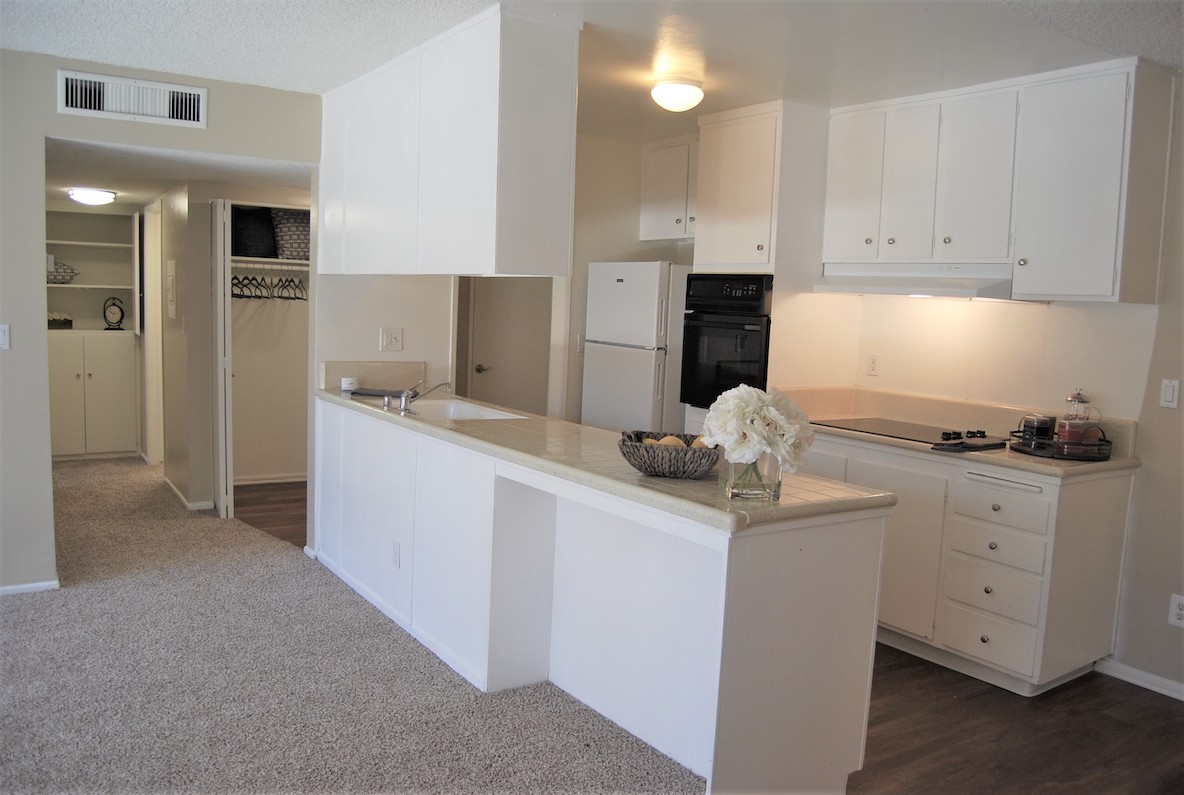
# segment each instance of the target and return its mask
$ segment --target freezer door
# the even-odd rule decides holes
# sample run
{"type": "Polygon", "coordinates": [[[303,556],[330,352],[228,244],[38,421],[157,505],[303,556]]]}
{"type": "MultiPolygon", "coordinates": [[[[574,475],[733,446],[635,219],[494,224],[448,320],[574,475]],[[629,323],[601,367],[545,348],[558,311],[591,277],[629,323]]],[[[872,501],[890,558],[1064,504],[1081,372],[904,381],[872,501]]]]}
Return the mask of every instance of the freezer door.
{"type": "Polygon", "coordinates": [[[667,305],[670,280],[670,262],[641,262],[613,263],[589,263],[587,304],[586,339],[643,347],[665,347],[669,309],[667,305]]]}
{"type": "Polygon", "coordinates": [[[616,431],[633,430],[662,430],[662,417],[665,352],[592,343],[588,343],[585,349],[582,402],[582,423],[616,431]]]}

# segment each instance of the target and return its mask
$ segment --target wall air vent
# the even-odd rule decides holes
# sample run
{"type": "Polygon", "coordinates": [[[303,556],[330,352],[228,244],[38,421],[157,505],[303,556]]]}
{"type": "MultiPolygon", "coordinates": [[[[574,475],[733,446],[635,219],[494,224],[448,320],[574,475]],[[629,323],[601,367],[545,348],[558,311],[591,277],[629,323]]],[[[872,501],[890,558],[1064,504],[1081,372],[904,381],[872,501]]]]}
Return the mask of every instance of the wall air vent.
{"type": "Polygon", "coordinates": [[[206,128],[206,89],[125,78],[58,70],[58,113],[121,119],[125,120],[202,128],[206,128]]]}

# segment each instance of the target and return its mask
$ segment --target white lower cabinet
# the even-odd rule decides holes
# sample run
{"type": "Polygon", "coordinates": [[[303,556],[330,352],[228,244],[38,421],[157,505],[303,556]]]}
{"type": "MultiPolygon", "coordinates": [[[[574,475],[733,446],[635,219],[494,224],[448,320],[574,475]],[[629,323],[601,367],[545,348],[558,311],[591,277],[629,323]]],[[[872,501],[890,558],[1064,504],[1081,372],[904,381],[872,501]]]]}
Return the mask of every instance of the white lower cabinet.
{"type": "Polygon", "coordinates": [[[136,345],[134,333],[127,331],[50,331],[49,336],[51,450],[53,455],[133,453],[138,447],[138,423],[136,345]]]}
{"type": "Polygon", "coordinates": [[[819,436],[807,457],[810,473],[893,491],[900,499],[888,523],[881,583],[879,624],[891,633],[882,640],[1026,696],[1037,694],[1085,671],[1113,651],[1122,557],[1133,470],[1127,469],[1058,478],[988,465],[968,465],[947,455],[904,450],[882,445],[819,436]]]}
{"type": "Polygon", "coordinates": [[[491,459],[447,443],[419,436],[415,470],[422,474],[416,482],[415,507],[416,548],[414,572],[412,631],[467,679],[484,686],[488,661],[491,579],[494,465],[491,459]],[[448,478],[422,476],[426,473],[449,472],[448,478]]]}

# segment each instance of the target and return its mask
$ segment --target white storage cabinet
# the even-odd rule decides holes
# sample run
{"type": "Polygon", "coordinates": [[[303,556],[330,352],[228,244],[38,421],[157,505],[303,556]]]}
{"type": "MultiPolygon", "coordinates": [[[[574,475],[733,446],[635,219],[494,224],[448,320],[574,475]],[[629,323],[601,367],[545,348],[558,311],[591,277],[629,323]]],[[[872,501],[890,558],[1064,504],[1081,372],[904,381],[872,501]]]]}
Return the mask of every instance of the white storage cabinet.
{"type": "Polygon", "coordinates": [[[642,187],[639,232],[639,240],[691,239],[695,237],[698,158],[698,140],[694,136],[649,143],[643,150],[642,187]]]}
{"type": "Polygon", "coordinates": [[[1089,74],[1074,74],[1022,88],[1015,191],[1015,264],[1013,276],[1013,298],[1048,300],[1115,301],[1150,303],[1157,302],[1174,77],[1169,71],[1147,62],[1089,74]]]}
{"type": "Polygon", "coordinates": [[[1127,469],[1056,478],[991,465],[965,464],[948,455],[905,450],[886,445],[819,435],[807,456],[808,470],[815,474],[895,491],[899,498],[886,534],[880,602],[880,640],[1023,695],[1035,695],[1086,671],[1113,651],[1123,550],[1134,470],[1127,469]]]}
{"type": "Polygon", "coordinates": [[[783,103],[774,102],[700,117],[699,158],[697,186],[694,268],[696,272],[772,273],[775,257],[783,103]]]}
{"type": "Polygon", "coordinates": [[[376,72],[325,96],[320,184],[323,213],[319,270],[332,273],[392,273],[569,275],[574,177],[577,30],[492,11],[468,21],[376,72]]]}
{"type": "Polygon", "coordinates": [[[138,446],[138,420],[136,351],[135,336],[129,331],[49,331],[51,450],[53,455],[134,454],[138,446]]]}

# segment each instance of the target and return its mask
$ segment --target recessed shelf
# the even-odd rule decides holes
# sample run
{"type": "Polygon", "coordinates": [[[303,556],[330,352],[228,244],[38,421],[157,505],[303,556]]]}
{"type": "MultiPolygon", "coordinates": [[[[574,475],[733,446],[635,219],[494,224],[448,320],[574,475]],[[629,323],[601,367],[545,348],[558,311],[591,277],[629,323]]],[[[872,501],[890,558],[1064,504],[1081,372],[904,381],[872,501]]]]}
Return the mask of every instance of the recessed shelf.
{"type": "Polygon", "coordinates": [[[124,290],[129,291],[133,290],[132,285],[87,284],[59,284],[47,283],[48,288],[96,289],[111,290],[124,290]]]}
{"type": "Polygon", "coordinates": [[[308,269],[311,261],[305,260],[232,256],[231,261],[232,266],[270,265],[295,269],[308,269]]]}

